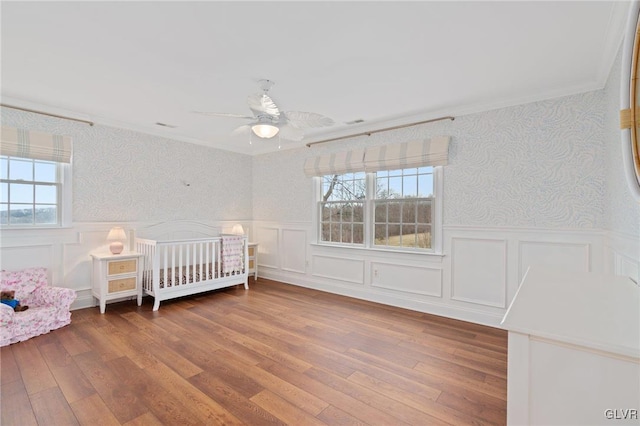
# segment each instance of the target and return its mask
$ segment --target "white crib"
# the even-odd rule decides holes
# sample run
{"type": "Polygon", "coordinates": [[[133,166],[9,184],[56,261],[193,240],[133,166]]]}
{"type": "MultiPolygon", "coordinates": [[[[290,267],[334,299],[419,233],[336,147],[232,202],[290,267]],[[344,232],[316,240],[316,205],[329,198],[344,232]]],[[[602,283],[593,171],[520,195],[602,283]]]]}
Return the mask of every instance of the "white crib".
{"type": "Polygon", "coordinates": [[[199,238],[164,241],[140,238],[135,238],[136,250],[144,255],[142,263],[143,273],[143,292],[154,297],[153,311],[158,310],[161,301],[241,284],[248,290],[248,270],[246,263],[248,256],[247,236],[220,236],[216,237],[199,238]]]}

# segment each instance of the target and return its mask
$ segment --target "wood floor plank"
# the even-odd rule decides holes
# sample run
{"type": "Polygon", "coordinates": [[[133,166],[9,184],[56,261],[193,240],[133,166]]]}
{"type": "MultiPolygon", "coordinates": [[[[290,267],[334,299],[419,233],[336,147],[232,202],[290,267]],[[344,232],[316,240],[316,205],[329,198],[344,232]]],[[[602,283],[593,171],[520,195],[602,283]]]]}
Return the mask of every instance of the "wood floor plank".
{"type": "Polygon", "coordinates": [[[195,363],[201,366],[208,373],[214,375],[232,386],[234,390],[247,398],[247,399],[264,389],[257,381],[245,373],[253,364],[247,364],[242,358],[238,358],[232,353],[223,349],[217,349],[212,352],[207,352],[198,347],[191,342],[181,342],[175,343],[171,346],[178,350],[195,363]],[[241,367],[237,368],[230,362],[236,358],[241,367]]]}
{"type": "Polygon", "coordinates": [[[251,401],[260,406],[267,411],[273,413],[279,418],[287,424],[296,425],[321,426],[326,426],[326,424],[275,394],[266,389],[251,398],[251,401]]]}
{"type": "Polygon", "coordinates": [[[396,418],[396,422],[402,422],[413,425],[419,424],[442,425],[446,423],[430,415],[415,409],[409,405],[391,398],[386,398],[378,392],[370,389],[357,383],[349,381],[329,372],[315,368],[306,371],[305,374],[313,379],[333,388],[346,395],[348,395],[372,407],[378,408],[396,418]]]}
{"type": "MultiPolygon", "coordinates": [[[[139,403],[139,399],[137,389],[133,389],[124,382],[118,374],[118,370],[113,368],[114,364],[108,364],[103,361],[101,355],[91,352],[76,355],[74,358],[80,369],[96,391],[118,420],[122,423],[137,417],[149,410],[139,403]]],[[[131,368],[127,372],[127,377],[131,377],[135,369],[131,368]]]]}
{"type": "Polygon", "coordinates": [[[80,425],[93,426],[111,426],[120,425],[120,423],[97,393],[93,393],[93,394],[82,399],[77,400],[71,404],[71,408],[80,425]]]}
{"type": "Polygon", "coordinates": [[[55,424],[60,425],[77,425],[79,424],[71,408],[59,388],[48,388],[34,394],[30,395],[31,404],[37,421],[41,425],[50,424],[50,419],[55,419],[55,424]]]}
{"type": "MultiPolygon", "coordinates": [[[[500,399],[504,393],[489,384],[468,378],[456,378],[445,372],[440,371],[436,369],[426,373],[416,369],[411,369],[394,364],[392,361],[363,352],[356,349],[350,349],[348,353],[351,356],[364,362],[368,362],[384,370],[387,370],[407,379],[414,380],[427,386],[439,389],[445,389],[459,391],[468,389],[500,399]]],[[[502,401],[506,403],[506,398],[502,401]]]]}
{"type": "Polygon", "coordinates": [[[395,400],[401,402],[438,419],[448,424],[459,425],[475,425],[483,423],[478,420],[475,416],[469,415],[464,412],[438,403],[437,400],[441,392],[437,391],[437,395],[426,397],[417,393],[412,393],[402,392],[390,384],[356,371],[348,380],[359,384],[395,400]]]}
{"type": "Polygon", "coordinates": [[[204,424],[239,425],[243,423],[229,411],[218,403],[210,398],[200,390],[192,386],[191,384],[168,367],[161,363],[151,368],[144,371],[148,376],[152,378],[168,393],[172,395],[175,400],[186,406],[194,417],[204,424]]]}
{"type": "Polygon", "coordinates": [[[133,300],[110,304],[105,314],[100,314],[98,307],[73,311],[72,324],[42,336],[0,349],[2,425],[34,424],[83,424],[170,425],[235,424],[426,425],[449,424],[502,425],[506,423],[506,389],[507,333],[503,330],[262,279],[250,282],[250,292],[237,286],[164,302],[159,311],[152,311],[153,299],[146,296],[140,308],[133,300]]]}
{"type": "Polygon", "coordinates": [[[371,406],[359,400],[332,387],[314,379],[305,374],[294,371],[283,365],[271,362],[260,363],[260,367],[295,385],[300,388],[323,399],[332,405],[346,412],[359,419],[366,424],[395,425],[407,424],[379,408],[371,406]]]}
{"type": "Polygon", "coordinates": [[[330,405],[318,415],[318,419],[329,425],[338,426],[366,426],[366,424],[360,420],[346,412],[332,405],[330,405]]]}
{"type": "Polygon", "coordinates": [[[56,388],[57,384],[36,344],[34,340],[30,340],[19,343],[13,346],[13,353],[17,365],[21,374],[23,382],[28,394],[31,395],[42,391],[46,389],[56,388]]]}
{"type": "Polygon", "coordinates": [[[0,384],[8,383],[20,380],[22,380],[18,365],[16,362],[12,348],[15,346],[6,346],[1,348],[0,349],[0,354],[2,362],[0,364],[0,384]]]}
{"type": "Polygon", "coordinates": [[[499,407],[495,404],[487,404],[481,399],[476,399],[469,396],[469,392],[462,396],[443,391],[437,401],[438,403],[460,411],[464,410],[474,416],[476,416],[495,424],[503,422],[503,420],[506,416],[506,409],[499,407]]]}
{"type": "Polygon", "coordinates": [[[244,395],[240,393],[231,385],[222,380],[215,374],[207,371],[197,375],[189,379],[192,384],[210,397],[224,405],[229,411],[244,423],[252,425],[284,425],[283,422],[272,414],[250,400],[244,395]]]}
{"type": "Polygon", "coordinates": [[[64,347],[67,352],[72,356],[82,353],[91,351],[91,347],[87,344],[85,340],[79,337],[75,331],[75,330],[70,327],[65,327],[56,331],[56,335],[58,340],[64,347]]]}
{"type": "Polygon", "coordinates": [[[73,357],[67,351],[65,346],[57,339],[58,335],[56,333],[56,339],[51,343],[39,346],[39,349],[58,385],[60,387],[68,402],[72,402],[78,399],[84,398],[96,392],[76,363],[73,357]]]}
{"type": "Polygon", "coordinates": [[[124,423],[124,426],[162,426],[166,424],[162,422],[155,416],[150,412],[148,412],[136,418],[131,420],[128,422],[124,423]]]}
{"type": "MultiPolygon", "coordinates": [[[[137,369],[133,363],[126,358],[109,361],[110,366],[116,370],[115,375],[126,389],[136,395],[136,412],[125,412],[126,418],[121,423],[134,422],[138,419],[146,417],[149,412],[163,424],[172,425],[202,425],[202,419],[192,413],[190,407],[176,397],[159,382],[148,375],[146,371],[137,369]]],[[[122,414],[116,412],[110,407],[117,417],[122,414]]],[[[218,424],[212,420],[210,424],[218,424]]],[[[105,401],[108,406],[110,401],[105,401]]]]}
{"type": "Polygon", "coordinates": [[[227,354],[222,354],[221,361],[239,371],[244,371],[247,376],[258,383],[265,389],[269,390],[274,393],[312,415],[317,415],[328,406],[327,402],[313,395],[257,366],[247,366],[227,354]]]}
{"type": "Polygon", "coordinates": [[[22,380],[14,380],[14,381],[3,383],[0,389],[0,398],[2,409],[0,409],[0,424],[7,426],[37,426],[38,424],[27,392],[22,380]]]}

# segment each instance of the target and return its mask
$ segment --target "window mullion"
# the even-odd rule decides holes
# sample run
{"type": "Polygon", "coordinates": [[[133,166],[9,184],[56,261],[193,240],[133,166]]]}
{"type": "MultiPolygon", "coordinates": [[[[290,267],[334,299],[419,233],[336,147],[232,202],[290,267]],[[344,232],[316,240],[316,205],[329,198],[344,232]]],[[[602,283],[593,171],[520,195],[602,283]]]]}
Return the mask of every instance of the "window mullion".
{"type": "Polygon", "coordinates": [[[364,219],[365,237],[364,239],[365,247],[369,248],[373,247],[374,239],[373,235],[374,235],[375,210],[374,206],[376,195],[377,182],[376,182],[376,173],[366,173],[366,191],[364,219]]]}

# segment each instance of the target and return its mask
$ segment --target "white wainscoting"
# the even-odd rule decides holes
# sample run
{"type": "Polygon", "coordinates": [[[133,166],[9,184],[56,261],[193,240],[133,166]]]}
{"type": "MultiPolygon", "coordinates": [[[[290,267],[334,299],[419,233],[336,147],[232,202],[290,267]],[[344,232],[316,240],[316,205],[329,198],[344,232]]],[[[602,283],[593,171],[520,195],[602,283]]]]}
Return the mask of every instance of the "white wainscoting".
{"type": "MultiPolygon", "coordinates": [[[[281,230],[276,226],[264,227],[254,227],[254,237],[252,240],[259,243],[258,249],[259,255],[259,264],[260,268],[280,269],[280,261],[282,257],[279,241],[280,239],[281,230]]],[[[286,247],[290,251],[293,247],[286,247]]],[[[260,272],[263,274],[264,269],[260,272]]]]}
{"type": "Polygon", "coordinates": [[[340,256],[331,256],[314,254],[312,257],[312,270],[311,275],[315,277],[324,278],[340,281],[351,284],[364,285],[364,260],[359,258],[347,258],[340,256]]]}
{"type": "MultiPolygon", "coordinates": [[[[123,226],[129,235],[131,230],[156,231],[163,230],[178,238],[187,235],[196,235],[204,229],[229,232],[235,222],[225,222],[205,223],[190,221],[176,221],[169,223],[120,222],[116,223],[75,223],[72,228],[65,228],[30,230],[13,230],[3,229],[0,247],[0,260],[2,269],[15,270],[31,267],[46,267],[49,271],[49,281],[52,285],[70,288],[76,291],[77,297],[71,308],[76,309],[97,306],[91,292],[91,265],[90,252],[108,252],[107,234],[113,226],[123,226]]],[[[243,226],[250,228],[251,222],[242,222],[243,226]]]]}
{"type": "MultiPolygon", "coordinates": [[[[462,227],[446,226],[443,233],[443,255],[410,254],[379,250],[367,250],[326,246],[313,244],[313,227],[308,222],[284,222],[242,221],[252,240],[259,243],[260,276],[288,283],[377,302],[494,326],[498,325],[517,290],[523,274],[530,265],[537,265],[566,270],[580,270],[627,275],[637,281],[640,268],[640,245],[637,238],[596,230],[572,230],[462,227]]],[[[12,270],[33,266],[49,267],[51,283],[74,289],[79,294],[73,309],[96,306],[90,291],[90,252],[107,250],[106,234],[113,225],[123,226],[126,230],[151,228],[153,223],[77,223],[73,228],[36,231],[3,230],[0,248],[1,268],[12,270]]],[[[211,222],[206,227],[217,226],[223,232],[227,232],[235,222],[211,222]]],[[[182,223],[178,228],[195,229],[193,223],[182,223]]]]}
{"type": "Polygon", "coordinates": [[[451,237],[451,299],[464,302],[500,308],[506,308],[507,274],[507,239],[471,238],[451,237]]]}
{"type": "Polygon", "coordinates": [[[378,262],[370,262],[371,286],[396,292],[407,293],[442,298],[442,269],[438,267],[431,267],[415,266],[396,263],[378,262]]]}
{"type": "Polygon", "coordinates": [[[411,254],[388,251],[325,246],[312,243],[313,229],[310,223],[281,223],[256,221],[253,225],[256,235],[263,235],[272,243],[267,246],[272,256],[268,262],[259,257],[264,277],[288,283],[411,309],[494,326],[498,325],[517,290],[522,276],[529,266],[545,266],[549,268],[573,271],[582,270],[600,272],[604,270],[604,233],[600,230],[575,230],[457,227],[449,226],[444,228],[444,255],[411,254]],[[304,274],[302,254],[306,256],[304,274]]]}
{"type": "Polygon", "coordinates": [[[592,268],[591,261],[591,246],[590,242],[580,243],[563,242],[558,240],[550,241],[537,241],[519,240],[519,276],[521,281],[528,268],[534,266],[542,266],[548,269],[577,272],[590,272],[592,268]]]}
{"type": "Polygon", "coordinates": [[[282,270],[302,274],[306,274],[306,252],[308,244],[307,243],[307,232],[303,229],[282,229],[282,270]]]}
{"type": "Polygon", "coordinates": [[[611,232],[606,235],[605,242],[605,272],[617,275],[630,276],[636,283],[640,284],[640,238],[618,233],[611,232]]]}

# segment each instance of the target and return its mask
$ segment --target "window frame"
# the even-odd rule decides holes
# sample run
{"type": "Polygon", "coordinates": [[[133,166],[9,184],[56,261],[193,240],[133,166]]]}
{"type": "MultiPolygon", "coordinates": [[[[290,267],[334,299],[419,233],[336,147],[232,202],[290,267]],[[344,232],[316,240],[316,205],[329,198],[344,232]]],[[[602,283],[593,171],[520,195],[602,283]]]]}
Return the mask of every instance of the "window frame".
{"type": "Polygon", "coordinates": [[[322,241],[322,216],[322,212],[323,176],[317,176],[313,178],[314,182],[312,194],[313,207],[312,216],[312,221],[314,225],[314,244],[326,247],[336,247],[375,251],[387,251],[405,253],[435,255],[443,255],[442,235],[443,221],[443,184],[444,166],[433,166],[433,186],[432,219],[431,230],[432,234],[431,249],[412,247],[375,246],[374,241],[375,212],[374,208],[375,202],[376,172],[369,172],[365,173],[366,193],[364,208],[364,244],[322,241]]]}
{"type": "MultiPolygon", "coordinates": [[[[67,228],[72,226],[72,167],[71,163],[42,160],[24,157],[5,155],[1,155],[0,158],[6,158],[8,164],[11,159],[34,162],[46,162],[56,164],[56,183],[36,181],[34,174],[33,180],[12,180],[8,175],[6,180],[0,176],[0,183],[21,183],[34,185],[43,184],[57,186],[57,201],[56,199],[57,214],[56,223],[45,224],[43,223],[27,223],[11,224],[9,220],[4,224],[0,224],[0,229],[7,230],[22,229],[20,230],[33,229],[67,228]]],[[[10,199],[7,204],[12,204],[10,199]]],[[[35,205],[35,198],[33,205],[35,205]]]]}

